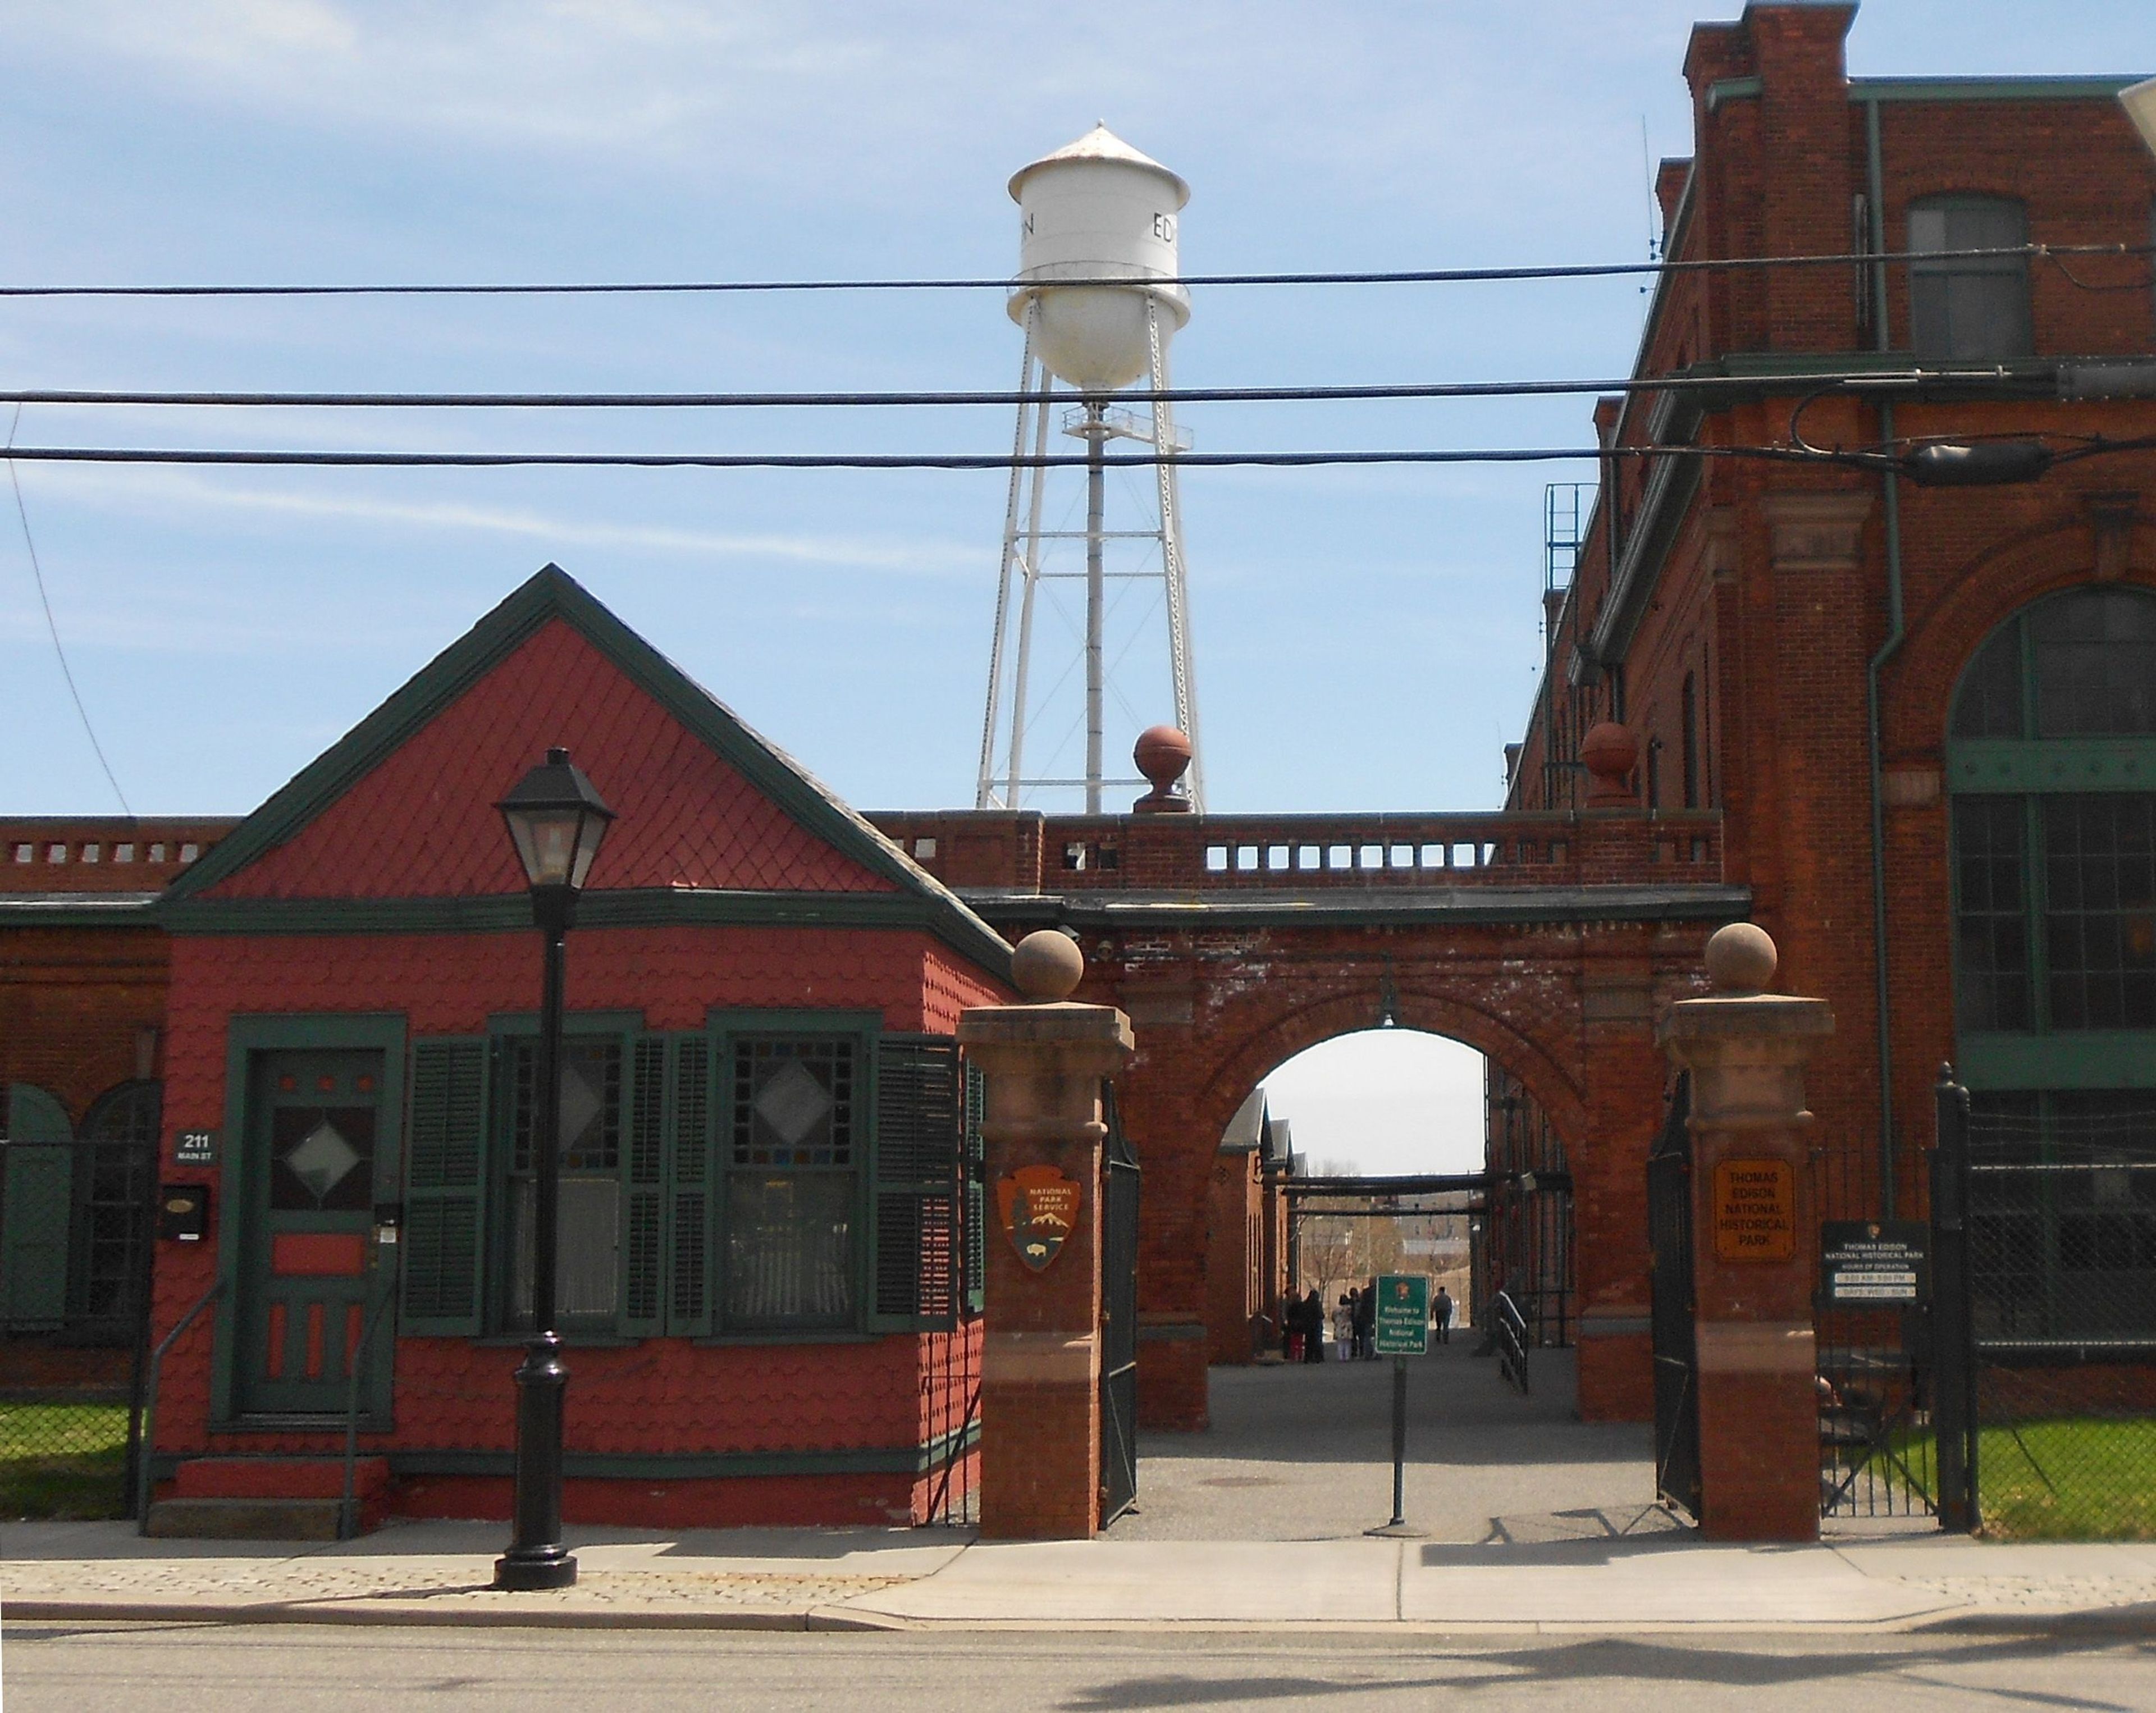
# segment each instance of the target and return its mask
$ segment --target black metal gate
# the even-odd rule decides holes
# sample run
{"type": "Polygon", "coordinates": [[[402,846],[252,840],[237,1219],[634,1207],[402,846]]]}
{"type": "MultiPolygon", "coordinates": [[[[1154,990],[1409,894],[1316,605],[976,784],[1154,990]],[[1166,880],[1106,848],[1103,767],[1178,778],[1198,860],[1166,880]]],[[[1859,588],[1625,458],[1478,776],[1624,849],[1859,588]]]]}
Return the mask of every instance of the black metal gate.
{"type": "Polygon", "coordinates": [[[1103,1083],[1102,1104],[1106,1128],[1103,1179],[1102,1315],[1101,1382],[1101,1525],[1104,1528],[1132,1506],[1137,1493],[1137,1304],[1140,1167],[1122,1128],[1112,1084],[1103,1083]]]}
{"type": "Polygon", "coordinates": [[[1672,1093],[1664,1126],[1647,1162],[1647,1200],[1651,1278],[1651,1326],[1656,1403],[1656,1466],[1658,1497],[1697,1518],[1701,1492],[1692,1204],[1689,1075],[1681,1073],[1672,1093]]]}

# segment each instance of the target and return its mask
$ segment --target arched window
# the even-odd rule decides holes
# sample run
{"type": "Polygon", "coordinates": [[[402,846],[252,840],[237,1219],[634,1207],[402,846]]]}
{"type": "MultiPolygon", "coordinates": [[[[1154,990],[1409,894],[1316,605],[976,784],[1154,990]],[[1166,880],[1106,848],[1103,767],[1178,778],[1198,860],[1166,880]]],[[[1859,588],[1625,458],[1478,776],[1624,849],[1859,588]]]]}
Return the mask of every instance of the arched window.
{"type": "Polygon", "coordinates": [[[128,1328],[136,1308],[155,1184],[162,1108],[162,1085],[140,1080],[119,1085],[94,1101],[83,1123],[75,1174],[69,1274],[69,1313],[81,1320],[128,1328]]]}
{"type": "Polygon", "coordinates": [[[2027,242],[2023,205],[2011,199],[1978,195],[1948,195],[1923,198],[1910,206],[1908,230],[1911,344],[1917,357],[1929,361],[1995,361],[2029,356],[2033,351],[2027,261],[2022,255],[1958,256],[1944,253],[2019,249],[2027,242]]]}

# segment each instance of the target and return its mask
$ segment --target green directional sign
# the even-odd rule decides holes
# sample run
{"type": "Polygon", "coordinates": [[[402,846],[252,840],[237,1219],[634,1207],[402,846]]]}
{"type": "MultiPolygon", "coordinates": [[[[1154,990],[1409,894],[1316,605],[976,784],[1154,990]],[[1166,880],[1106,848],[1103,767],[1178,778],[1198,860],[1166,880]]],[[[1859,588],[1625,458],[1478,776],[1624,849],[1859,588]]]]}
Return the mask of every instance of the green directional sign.
{"type": "Polygon", "coordinates": [[[1385,1274],[1378,1277],[1374,1348],[1377,1356],[1419,1356],[1427,1352],[1429,1332],[1430,1280],[1424,1275],[1385,1274]]]}

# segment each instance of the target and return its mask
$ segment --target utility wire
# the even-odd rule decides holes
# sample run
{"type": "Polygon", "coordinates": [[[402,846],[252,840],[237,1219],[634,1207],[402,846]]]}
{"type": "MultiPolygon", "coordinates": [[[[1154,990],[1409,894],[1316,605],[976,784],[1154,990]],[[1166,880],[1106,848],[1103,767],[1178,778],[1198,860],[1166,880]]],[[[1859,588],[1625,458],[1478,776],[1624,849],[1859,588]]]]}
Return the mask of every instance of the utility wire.
{"type": "MultiPolygon", "coordinates": [[[[969,389],[874,392],[424,392],[174,391],[127,389],[0,389],[0,403],[93,407],[360,408],[776,408],[997,406],[1078,400],[1077,392],[969,389]]],[[[1210,387],[1128,388],[1110,395],[1117,404],[1394,401],[1603,394],[1722,392],[1799,385],[1808,388],[2024,385],[2041,397],[2056,394],[2056,373],[2025,373],[1995,366],[1949,369],[1870,369],[1786,374],[1210,387]]]]}
{"type": "MultiPolygon", "coordinates": [[[[274,466],[330,468],[480,468],[546,467],[999,471],[1018,469],[1087,468],[1089,454],[679,453],[421,452],[168,448],[15,447],[4,453],[11,459],[36,462],[113,464],[274,466]]],[[[1102,461],[1108,467],[1276,468],[1537,463],[1668,457],[1752,459],[1873,469],[1893,461],[1893,455],[1880,449],[1825,448],[1794,444],[1729,444],[1678,443],[1587,447],[1349,449],[1110,454],[1102,461]]],[[[2156,447],[2156,436],[2112,439],[2084,436],[2051,460],[2056,463],[2156,447]]]]}
{"type": "Polygon", "coordinates": [[[1092,287],[1421,285],[1573,280],[1763,269],[1984,259],[2148,255],[2156,245],[2096,244],[2068,245],[2030,244],[1953,250],[1827,254],[1631,263],[1371,271],[1193,274],[1136,280],[1128,275],[1023,282],[1011,277],[649,282],[100,285],[0,285],[0,298],[235,298],[388,296],[505,296],[763,294],[880,291],[1011,290],[1025,283],[1060,289],[1092,287]]]}
{"type": "Polygon", "coordinates": [[[135,814],[115,776],[93,727],[70,668],[56,623],[34,543],[13,455],[13,444],[22,409],[18,403],[13,417],[8,439],[8,472],[23,539],[47,627],[63,676],[84,730],[104,773],[124,813],[131,819],[135,814]]]}

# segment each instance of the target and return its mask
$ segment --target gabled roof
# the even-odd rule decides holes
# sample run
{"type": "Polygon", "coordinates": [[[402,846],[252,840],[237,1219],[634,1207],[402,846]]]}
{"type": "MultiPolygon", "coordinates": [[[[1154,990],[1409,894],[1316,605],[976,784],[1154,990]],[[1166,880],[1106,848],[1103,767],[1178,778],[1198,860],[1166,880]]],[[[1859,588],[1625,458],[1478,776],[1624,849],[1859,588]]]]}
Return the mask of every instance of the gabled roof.
{"type": "MultiPolygon", "coordinates": [[[[863,871],[875,891],[792,895],[689,889],[588,895],[582,919],[595,926],[610,920],[772,920],[774,900],[795,920],[899,926],[911,922],[929,930],[998,980],[1008,980],[1009,946],[995,931],[790,756],[755,731],[555,565],[547,564],[232,831],[167,890],[159,912],[177,931],[218,931],[232,911],[246,912],[264,926],[282,915],[295,929],[358,925],[354,909],[382,908],[379,900],[353,905],[335,900],[220,897],[219,886],[293,841],[519,649],[558,620],[793,823],[863,871]]],[[[460,925],[488,925],[494,899],[436,900],[460,925]]],[[[506,926],[521,915],[521,897],[502,899],[506,926]]]]}

